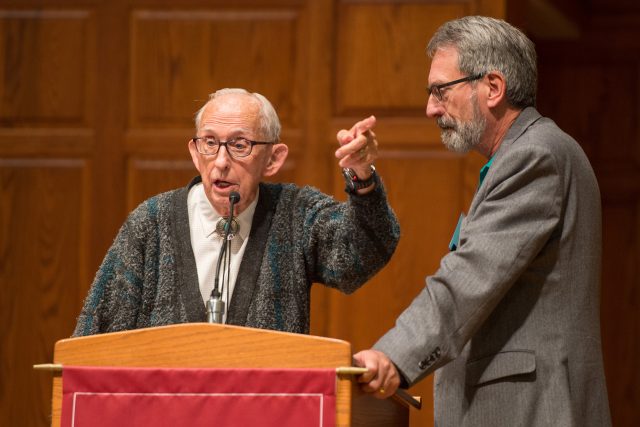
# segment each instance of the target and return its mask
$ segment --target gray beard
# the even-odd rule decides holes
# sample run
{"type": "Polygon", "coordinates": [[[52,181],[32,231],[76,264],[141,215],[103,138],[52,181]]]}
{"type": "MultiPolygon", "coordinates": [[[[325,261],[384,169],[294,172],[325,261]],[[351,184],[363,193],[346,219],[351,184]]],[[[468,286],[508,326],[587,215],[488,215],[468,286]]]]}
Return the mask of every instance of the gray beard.
{"type": "Polygon", "coordinates": [[[452,118],[447,118],[443,116],[438,118],[437,122],[441,130],[441,138],[443,143],[448,150],[461,153],[466,153],[480,144],[482,136],[486,127],[486,118],[481,114],[475,96],[472,98],[473,108],[473,118],[468,122],[459,122],[452,118]]]}

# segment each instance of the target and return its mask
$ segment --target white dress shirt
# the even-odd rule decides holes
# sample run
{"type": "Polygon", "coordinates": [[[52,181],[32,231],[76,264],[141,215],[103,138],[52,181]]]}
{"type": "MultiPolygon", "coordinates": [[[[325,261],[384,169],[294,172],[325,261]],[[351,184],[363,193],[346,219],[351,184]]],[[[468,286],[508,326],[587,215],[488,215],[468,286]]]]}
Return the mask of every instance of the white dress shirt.
{"type": "MultiPolygon", "coordinates": [[[[212,206],[206,196],[203,184],[199,183],[190,189],[187,200],[191,243],[196,263],[200,291],[204,304],[208,301],[214,286],[216,269],[223,239],[215,232],[217,223],[221,216],[212,206]]],[[[229,282],[228,289],[222,275],[219,276],[219,288],[222,292],[222,297],[226,304],[226,309],[223,318],[223,324],[226,320],[229,304],[232,296],[241,261],[246,247],[259,194],[258,193],[252,203],[239,215],[235,218],[239,225],[239,231],[231,241],[231,256],[229,282]]],[[[219,270],[226,271],[226,264],[224,260],[219,270]]]]}

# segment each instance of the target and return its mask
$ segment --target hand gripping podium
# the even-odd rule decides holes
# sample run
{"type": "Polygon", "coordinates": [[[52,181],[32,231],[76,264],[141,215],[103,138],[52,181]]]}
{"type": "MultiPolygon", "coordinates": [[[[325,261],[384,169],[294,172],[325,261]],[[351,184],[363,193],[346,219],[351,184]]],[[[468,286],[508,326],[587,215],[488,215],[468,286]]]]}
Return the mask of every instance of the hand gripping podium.
{"type": "Polygon", "coordinates": [[[54,346],[54,365],[36,365],[36,368],[58,370],[53,379],[52,427],[61,426],[62,390],[62,376],[59,372],[66,366],[78,366],[132,368],[197,368],[252,369],[260,371],[283,369],[336,369],[335,404],[335,426],[409,426],[409,407],[419,408],[420,402],[412,398],[402,391],[389,399],[381,400],[361,392],[354,376],[358,370],[350,368],[352,361],[351,344],[345,341],[321,337],[234,326],[203,323],[189,323],[59,340],[54,346]]]}

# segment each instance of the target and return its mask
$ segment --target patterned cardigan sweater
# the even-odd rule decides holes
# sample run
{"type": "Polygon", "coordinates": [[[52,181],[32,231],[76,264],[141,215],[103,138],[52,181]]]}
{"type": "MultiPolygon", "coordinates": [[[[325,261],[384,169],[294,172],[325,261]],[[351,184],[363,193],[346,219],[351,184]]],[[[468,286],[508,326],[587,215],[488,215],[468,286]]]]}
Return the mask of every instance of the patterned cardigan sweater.
{"type": "MultiPolygon", "coordinates": [[[[397,220],[388,204],[383,186],[378,178],[376,189],[365,195],[352,195],[347,202],[341,203],[311,187],[298,187],[292,184],[261,183],[258,201],[247,245],[239,271],[232,300],[228,308],[228,324],[301,333],[309,333],[310,288],[315,281],[348,293],[354,292],[386,264],[395,250],[400,232],[397,220]]],[[[206,321],[206,308],[200,294],[195,259],[191,246],[187,207],[187,197],[190,187],[201,181],[198,176],[186,187],[157,195],[140,204],[127,218],[102,262],[83,306],[73,336],[79,336],[180,323],[206,321]]]]}

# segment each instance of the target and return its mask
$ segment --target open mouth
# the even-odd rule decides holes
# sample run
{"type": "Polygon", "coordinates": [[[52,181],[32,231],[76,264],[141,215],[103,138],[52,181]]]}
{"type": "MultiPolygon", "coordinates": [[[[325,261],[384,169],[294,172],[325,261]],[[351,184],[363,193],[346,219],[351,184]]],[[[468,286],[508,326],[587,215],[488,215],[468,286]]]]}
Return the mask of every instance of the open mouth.
{"type": "Polygon", "coordinates": [[[227,181],[220,180],[216,180],[215,182],[214,180],[214,186],[219,189],[226,189],[234,185],[234,184],[231,183],[227,181]]]}

